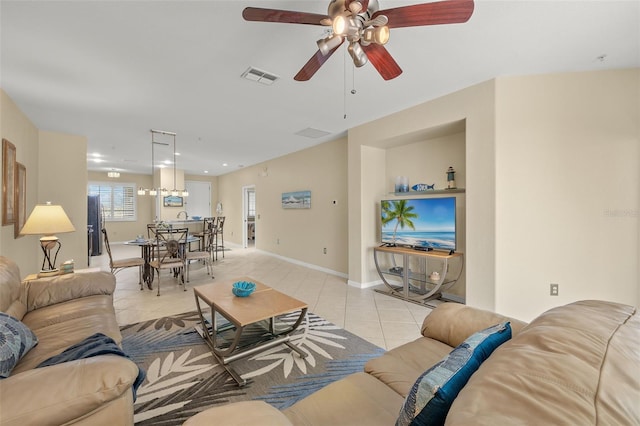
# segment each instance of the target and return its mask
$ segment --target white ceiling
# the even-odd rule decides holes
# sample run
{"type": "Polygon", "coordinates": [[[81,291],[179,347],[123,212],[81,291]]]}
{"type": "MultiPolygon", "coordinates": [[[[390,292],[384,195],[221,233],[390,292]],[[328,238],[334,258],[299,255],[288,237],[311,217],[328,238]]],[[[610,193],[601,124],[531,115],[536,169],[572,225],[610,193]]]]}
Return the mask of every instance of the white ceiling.
{"type": "MultiPolygon", "coordinates": [[[[219,175],[340,137],[349,128],[498,76],[640,67],[640,1],[574,1],[476,0],[474,14],[466,24],[392,29],[387,48],[404,71],[398,78],[385,82],[370,64],[355,70],[342,46],[309,82],[294,82],[293,77],[317,49],[315,41],[323,36],[324,27],[243,21],[241,14],[245,6],[263,7],[325,14],[328,0],[138,1],[0,1],[1,34],[1,87],[39,129],[87,136],[89,154],[100,153],[104,163],[89,163],[89,170],[111,170],[148,174],[151,170],[151,128],[177,132],[178,168],[192,174],[219,175]],[[277,75],[281,78],[269,87],[239,77],[250,65],[277,75]],[[295,134],[309,127],[331,133],[313,140],[295,134]]],[[[421,1],[380,0],[380,9],[417,4],[421,1]]],[[[168,157],[168,151],[155,153],[160,160],[168,157]]]]}

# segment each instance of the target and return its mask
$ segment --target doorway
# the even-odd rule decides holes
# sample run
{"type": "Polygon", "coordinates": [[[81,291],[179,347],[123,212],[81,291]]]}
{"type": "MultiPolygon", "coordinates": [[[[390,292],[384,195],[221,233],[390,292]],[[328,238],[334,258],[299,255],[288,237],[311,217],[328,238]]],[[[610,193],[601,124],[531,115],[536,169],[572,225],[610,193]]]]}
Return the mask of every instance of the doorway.
{"type": "Polygon", "coordinates": [[[255,247],[256,241],[256,196],[255,185],[243,186],[242,224],[244,224],[243,229],[243,248],[255,247]]]}
{"type": "Polygon", "coordinates": [[[185,186],[190,195],[184,199],[185,209],[188,213],[189,217],[197,216],[204,217],[212,217],[211,204],[211,183],[203,181],[186,181],[185,186]]]}

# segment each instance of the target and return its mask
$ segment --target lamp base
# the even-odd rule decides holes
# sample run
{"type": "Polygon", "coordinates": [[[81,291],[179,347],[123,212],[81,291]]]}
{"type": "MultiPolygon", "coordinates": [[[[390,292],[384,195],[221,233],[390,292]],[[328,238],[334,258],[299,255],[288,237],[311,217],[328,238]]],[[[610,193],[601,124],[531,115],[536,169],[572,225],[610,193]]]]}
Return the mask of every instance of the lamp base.
{"type": "Polygon", "coordinates": [[[42,270],[37,274],[38,278],[55,276],[60,274],[60,270],[56,268],[57,269],[46,270],[42,270]]]}

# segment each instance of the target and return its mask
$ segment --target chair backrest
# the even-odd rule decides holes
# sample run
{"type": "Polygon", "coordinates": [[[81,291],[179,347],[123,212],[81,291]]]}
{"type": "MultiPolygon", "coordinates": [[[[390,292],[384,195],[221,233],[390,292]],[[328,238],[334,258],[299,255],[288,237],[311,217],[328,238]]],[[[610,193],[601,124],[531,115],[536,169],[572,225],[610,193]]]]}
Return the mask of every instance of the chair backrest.
{"type": "Polygon", "coordinates": [[[225,220],[225,217],[223,216],[217,218],[217,231],[222,233],[224,224],[225,220]]]}
{"type": "Polygon", "coordinates": [[[155,241],[158,253],[163,253],[160,259],[160,263],[174,263],[178,259],[184,260],[184,249],[187,241],[188,233],[188,228],[178,228],[160,229],[156,228],[155,231],[156,241],[155,241]]]}
{"type": "Polygon", "coordinates": [[[146,225],[148,238],[152,239],[153,237],[155,240],[155,230],[157,226],[155,223],[151,223],[146,225]]]}
{"type": "Polygon", "coordinates": [[[110,267],[112,266],[113,262],[112,255],[108,238],[107,230],[104,228],[102,228],[101,231],[103,235],[104,242],[105,248],[109,257],[109,261],[110,267]]]}
{"type": "Polygon", "coordinates": [[[204,250],[211,250],[213,244],[214,236],[216,232],[216,222],[215,218],[206,218],[205,221],[205,225],[203,234],[204,236],[204,250]]]}

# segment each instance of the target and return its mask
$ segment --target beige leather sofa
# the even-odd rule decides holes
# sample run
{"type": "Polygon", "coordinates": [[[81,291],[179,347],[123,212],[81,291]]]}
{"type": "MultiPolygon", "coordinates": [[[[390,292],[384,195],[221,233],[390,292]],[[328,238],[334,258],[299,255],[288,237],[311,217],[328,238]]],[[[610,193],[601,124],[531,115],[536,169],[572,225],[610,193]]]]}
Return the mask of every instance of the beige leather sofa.
{"type": "Polygon", "coordinates": [[[0,257],[0,310],[22,321],[35,333],[39,343],[24,356],[15,367],[8,378],[0,379],[0,425],[59,425],[66,424],[89,425],[133,425],[133,403],[132,386],[138,373],[138,368],[135,363],[123,357],[112,355],[103,355],[35,369],[41,362],[92,335],[100,332],[110,337],[120,344],[122,338],[116,320],[112,295],[115,288],[115,278],[108,272],[76,273],[21,283],[19,270],[16,263],[5,257],[0,257]]]}
{"type": "MultiPolygon", "coordinates": [[[[482,364],[456,398],[447,416],[446,425],[516,425],[534,424],[557,425],[640,425],[640,318],[635,307],[600,301],[583,301],[549,310],[527,325],[511,318],[514,337],[501,346],[482,364]]],[[[425,318],[421,337],[368,362],[364,372],[354,374],[327,386],[281,412],[261,401],[240,402],[207,410],[189,419],[185,426],[218,424],[231,425],[252,424],[277,425],[394,425],[405,397],[418,377],[473,333],[506,319],[502,316],[457,304],[446,303],[440,306],[425,318]]]]}

